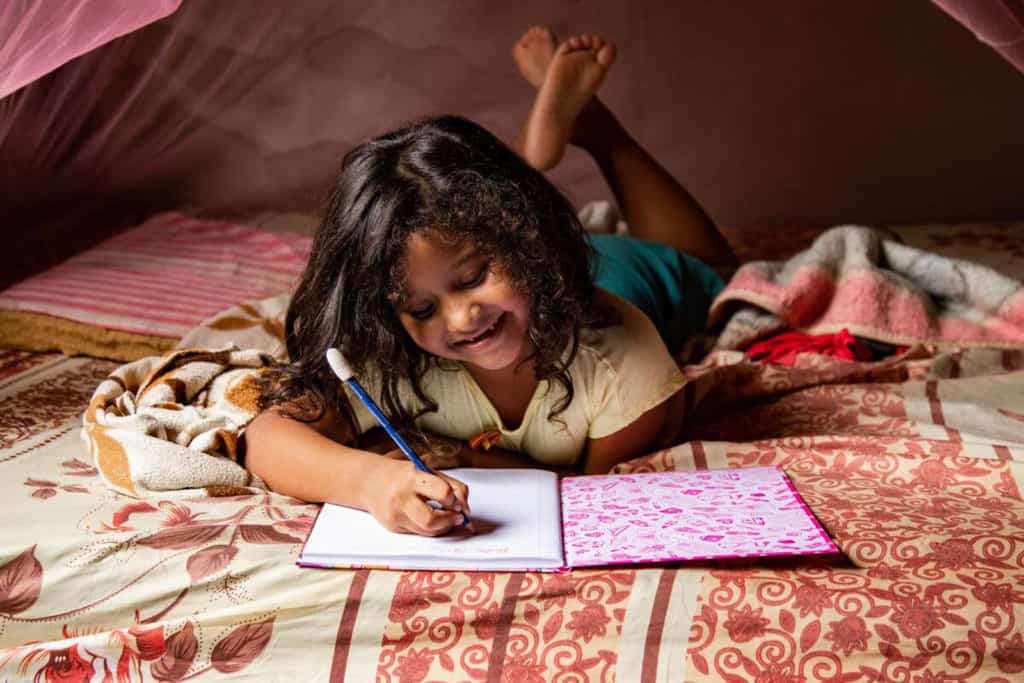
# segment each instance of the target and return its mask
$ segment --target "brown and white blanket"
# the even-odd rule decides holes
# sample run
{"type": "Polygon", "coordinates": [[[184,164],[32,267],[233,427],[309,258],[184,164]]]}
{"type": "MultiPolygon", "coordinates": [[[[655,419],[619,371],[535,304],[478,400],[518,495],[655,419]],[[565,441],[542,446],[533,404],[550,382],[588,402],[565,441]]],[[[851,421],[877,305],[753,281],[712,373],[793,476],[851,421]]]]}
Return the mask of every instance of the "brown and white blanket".
{"type": "Polygon", "coordinates": [[[261,484],[237,462],[240,433],[258,413],[260,390],[257,384],[258,373],[272,361],[267,353],[256,350],[240,350],[231,346],[213,350],[186,349],[146,358],[118,367],[96,390],[83,417],[82,433],[94,463],[106,483],[117,492],[134,496],[163,495],[174,490],[194,494],[197,488],[228,494],[247,493],[247,486],[261,484]]]}

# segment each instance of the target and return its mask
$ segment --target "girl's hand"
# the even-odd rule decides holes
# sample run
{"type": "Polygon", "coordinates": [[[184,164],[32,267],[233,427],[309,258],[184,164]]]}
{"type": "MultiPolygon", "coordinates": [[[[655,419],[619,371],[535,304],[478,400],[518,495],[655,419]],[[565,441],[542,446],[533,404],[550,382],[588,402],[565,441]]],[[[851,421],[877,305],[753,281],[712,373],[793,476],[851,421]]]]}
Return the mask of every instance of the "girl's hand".
{"type": "MultiPolygon", "coordinates": [[[[430,441],[430,447],[415,448],[416,452],[426,466],[433,470],[442,470],[465,466],[462,455],[462,447],[456,443],[448,443],[448,440],[432,437],[430,441]]],[[[396,449],[383,453],[386,457],[396,460],[409,462],[407,457],[401,450],[396,449]]]]}
{"type": "Polygon", "coordinates": [[[464,483],[441,474],[428,473],[417,470],[403,455],[401,460],[382,458],[366,481],[363,505],[384,527],[392,532],[436,536],[446,533],[462,522],[464,512],[469,515],[468,488],[464,483]],[[436,501],[443,509],[432,508],[427,501],[436,501]]]}
{"type": "Polygon", "coordinates": [[[451,469],[466,465],[464,456],[465,446],[461,441],[437,436],[428,436],[425,452],[419,454],[424,463],[432,469],[451,469]]]}
{"type": "MultiPolygon", "coordinates": [[[[470,465],[471,452],[465,443],[459,440],[427,433],[425,439],[416,434],[403,433],[404,437],[424,463],[431,469],[440,470],[456,468],[470,465]]],[[[359,444],[361,449],[381,454],[393,459],[403,461],[408,459],[403,453],[395,448],[393,441],[384,430],[375,428],[362,436],[359,444]]]]}

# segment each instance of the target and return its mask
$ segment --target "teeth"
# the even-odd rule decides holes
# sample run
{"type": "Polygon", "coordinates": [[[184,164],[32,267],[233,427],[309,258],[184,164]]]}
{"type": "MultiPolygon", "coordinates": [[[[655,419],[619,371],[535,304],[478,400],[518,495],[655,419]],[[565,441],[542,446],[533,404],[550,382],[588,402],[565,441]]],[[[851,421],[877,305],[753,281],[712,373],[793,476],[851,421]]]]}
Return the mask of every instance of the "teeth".
{"type": "Polygon", "coordinates": [[[478,335],[477,336],[463,341],[463,343],[470,344],[477,342],[483,338],[492,331],[493,331],[497,324],[498,320],[497,318],[492,324],[478,335]]]}

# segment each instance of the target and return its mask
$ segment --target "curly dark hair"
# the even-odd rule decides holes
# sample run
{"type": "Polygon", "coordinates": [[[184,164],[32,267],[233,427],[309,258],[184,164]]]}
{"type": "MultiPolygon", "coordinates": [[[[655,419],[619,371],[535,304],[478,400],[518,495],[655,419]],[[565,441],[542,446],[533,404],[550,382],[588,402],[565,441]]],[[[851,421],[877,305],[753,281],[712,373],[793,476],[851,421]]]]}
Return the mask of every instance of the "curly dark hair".
{"type": "Polygon", "coordinates": [[[419,382],[436,358],[420,349],[403,329],[393,304],[403,287],[401,263],[410,235],[426,231],[476,246],[494,257],[530,304],[529,338],[535,349],[532,358],[537,378],[557,381],[565,392],[548,417],[553,418],[571,403],[574,393],[568,369],[576,355],[581,328],[606,326],[618,322],[613,311],[597,302],[590,272],[592,253],[584,238],[584,231],[569,201],[542,175],[482,127],[461,117],[447,116],[419,121],[364,143],[346,154],[312,247],[311,256],[289,306],[284,327],[289,358],[264,386],[263,405],[301,406],[296,417],[310,421],[319,420],[330,405],[352,419],[338,382],[324,360],[327,348],[341,348],[356,373],[363,373],[371,362],[380,375],[382,408],[401,428],[412,428],[415,417],[438,408],[419,382]],[[401,381],[408,381],[425,408],[414,414],[398,400],[401,381]]]}

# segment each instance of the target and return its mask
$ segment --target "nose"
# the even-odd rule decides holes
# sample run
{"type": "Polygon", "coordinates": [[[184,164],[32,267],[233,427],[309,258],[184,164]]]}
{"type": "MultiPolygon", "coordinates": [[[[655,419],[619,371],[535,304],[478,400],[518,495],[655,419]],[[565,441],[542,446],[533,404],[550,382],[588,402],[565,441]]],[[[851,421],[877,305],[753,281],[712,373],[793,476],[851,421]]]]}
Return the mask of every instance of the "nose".
{"type": "Polygon", "coordinates": [[[479,315],[479,305],[473,302],[467,297],[451,297],[445,302],[444,311],[446,328],[451,333],[460,333],[471,329],[479,315]]]}

